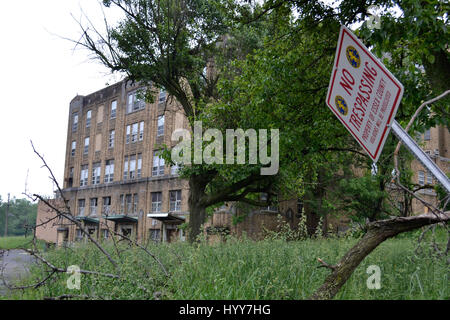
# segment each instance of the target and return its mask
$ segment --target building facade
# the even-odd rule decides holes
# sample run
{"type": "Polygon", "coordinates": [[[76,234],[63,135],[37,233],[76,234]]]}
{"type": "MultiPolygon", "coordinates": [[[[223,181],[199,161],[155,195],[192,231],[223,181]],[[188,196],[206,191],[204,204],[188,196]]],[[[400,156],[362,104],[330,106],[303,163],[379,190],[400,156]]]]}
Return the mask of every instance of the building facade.
{"type": "MultiPolygon", "coordinates": [[[[125,80],[86,96],[77,96],[70,102],[64,175],[64,186],[63,193],[73,215],[84,224],[89,233],[100,238],[107,238],[114,234],[122,234],[140,241],[146,239],[169,239],[177,237],[184,238],[183,232],[176,227],[185,221],[188,215],[187,209],[188,183],[178,177],[177,166],[170,166],[166,164],[160,153],[164,145],[171,146],[171,134],[174,129],[187,127],[187,121],[182,109],[175,101],[168,101],[166,91],[151,87],[154,103],[147,103],[144,98],[146,88],[125,80]]],[[[72,223],[61,221],[58,231],[58,242],[82,240],[84,234],[72,223]]]]}
{"type": "MultiPolygon", "coordinates": [[[[441,168],[444,173],[448,174],[450,171],[450,132],[448,128],[444,126],[438,126],[426,130],[424,134],[418,135],[417,140],[427,155],[435,162],[437,166],[441,168]]],[[[438,200],[436,192],[432,187],[438,183],[431,173],[417,160],[413,160],[411,167],[413,174],[413,182],[417,184],[417,195],[424,199],[426,201],[434,205],[438,205],[438,200]]],[[[412,204],[412,210],[413,214],[428,213],[428,208],[423,203],[416,199],[413,199],[412,204]]]]}

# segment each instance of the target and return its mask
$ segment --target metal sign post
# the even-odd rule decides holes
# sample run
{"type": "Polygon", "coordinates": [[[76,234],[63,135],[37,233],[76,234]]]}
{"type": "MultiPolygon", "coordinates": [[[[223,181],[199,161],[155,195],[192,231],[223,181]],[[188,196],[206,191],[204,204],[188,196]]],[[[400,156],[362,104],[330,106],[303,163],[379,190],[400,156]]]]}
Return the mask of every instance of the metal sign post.
{"type": "Polygon", "coordinates": [[[417,144],[401,126],[398,122],[394,120],[392,124],[392,131],[397,137],[417,159],[421,162],[424,167],[428,169],[443,187],[450,193],[450,181],[445,174],[429,157],[417,144]]]}
{"type": "Polygon", "coordinates": [[[428,156],[394,119],[403,94],[403,86],[351,31],[342,25],[341,27],[336,54],[326,101],[327,105],[367,153],[373,161],[372,174],[376,175],[377,170],[376,163],[382,150],[390,128],[398,138],[431,173],[446,190],[450,193],[450,181],[444,173],[428,156]]]}

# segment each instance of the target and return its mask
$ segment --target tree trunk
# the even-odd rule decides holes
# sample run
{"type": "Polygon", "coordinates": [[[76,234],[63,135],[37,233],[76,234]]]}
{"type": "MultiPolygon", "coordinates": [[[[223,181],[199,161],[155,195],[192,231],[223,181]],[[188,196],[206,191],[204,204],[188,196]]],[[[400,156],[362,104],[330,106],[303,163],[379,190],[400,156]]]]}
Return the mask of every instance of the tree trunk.
{"type": "Polygon", "coordinates": [[[420,228],[420,227],[445,221],[448,224],[450,217],[443,214],[438,215],[430,214],[408,217],[403,217],[373,222],[368,225],[368,231],[358,243],[354,247],[349,250],[337,265],[333,266],[325,265],[332,269],[332,273],[328,276],[322,285],[310,298],[313,300],[332,299],[349,278],[353,272],[365,257],[371,253],[377,246],[387,239],[395,236],[398,234],[420,228]]]}
{"type": "Polygon", "coordinates": [[[189,185],[190,187],[188,203],[189,207],[189,225],[188,240],[192,243],[196,241],[197,237],[200,233],[200,229],[201,225],[205,222],[206,214],[206,207],[203,205],[201,200],[205,197],[205,189],[206,185],[201,177],[195,175],[191,175],[189,179],[189,185]]]}

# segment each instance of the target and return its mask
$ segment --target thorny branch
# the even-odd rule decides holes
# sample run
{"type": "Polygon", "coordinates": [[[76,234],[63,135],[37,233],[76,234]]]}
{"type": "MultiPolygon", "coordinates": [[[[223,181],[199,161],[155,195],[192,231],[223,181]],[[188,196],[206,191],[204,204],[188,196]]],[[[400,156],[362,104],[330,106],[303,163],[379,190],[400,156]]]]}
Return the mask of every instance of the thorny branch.
{"type": "MultiPolygon", "coordinates": [[[[35,148],[32,141],[31,143],[34,152],[43,163],[42,167],[48,170],[51,180],[55,185],[64,203],[64,209],[60,208],[49,200],[37,194],[30,195],[25,192],[26,196],[34,201],[39,200],[43,202],[51,211],[55,212],[56,216],[49,218],[44,221],[40,221],[34,228],[33,238],[31,242],[34,249],[18,248],[17,249],[24,251],[33,256],[44,265],[49,268],[48,274],[42,279],[33,284],[22,286],[12,286],[5,280],[4,272],[6,267],[4,263],[0,270],[0,276],[5,287],[11,290],[22,290],[30,288],[37,288],[45,284],[52,279],[55,274],[60,273],[67,273],[67,268],[62,268],[55,265],[38,253],[36,238],[36,227],[41,227],[58,219],[64,218],[77,226],[87,238],[91,242],[96,246],[115,268],[118,274],[100,272],[89,270],[79,270],[79,273],[87,275],[98,276],[114,279],[118,279],[129,282],[145,292],[152,297],[157,298],[154,293],[132,279],[125,279],[120,273],[122,261],[115,261],[101,244],[90,235],[81,222],[77,220],[71,212],[70,208],[62,190],[51,169],[44,158],[35,148]]],[[[107,225],[109,231],[129,241],[130,245],[135,245],[144,251],[156,261],[167,278],[170,276],[166,268],[158,258],[146,248],[140,245],[135,241],[123,235],[109,229],[107,225]]],[[[57,297],[44,297],[48,300],[60,300],[76,298],[88,299],[95,298],[94,296],[65,294],[57,297]]],[[[120,260],[120,253],[116,239],[113,236],[114,241],[113,243],[120,260]]],[[[8,250],[0,250],[0,257],[4,255],[8,250]]]]}

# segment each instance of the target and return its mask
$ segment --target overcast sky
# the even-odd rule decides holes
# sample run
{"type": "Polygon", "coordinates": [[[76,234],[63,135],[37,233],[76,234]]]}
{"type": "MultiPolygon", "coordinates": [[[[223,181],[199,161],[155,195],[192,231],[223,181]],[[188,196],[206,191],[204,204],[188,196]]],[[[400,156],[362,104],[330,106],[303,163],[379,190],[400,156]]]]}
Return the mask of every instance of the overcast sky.
{"type": "MultiPolygon", "coordinates": [[[[111,83],[121,79],[112,76],[98,62],[90,60],[87,50],[78,49],[74,50],[74,44],[60,37],[79,39],[80,29],[71,14],[78,20],[83,10],[97,25],[102,26],[103,16],[97,0],[28,0],[26,1],[2,1],[0,8],[0,59],[1,65],[0,89],[1,95],[0,106],[0,195],[5,202],[8,193],[22,199],[26,180],[29,193],[38,193],[44,195],[52,195],[53,186],[45,169],[41,168],[41,162],[33,153],[30,143],[31,139],[38,151],[43,154],[61,184],[63,179],[68,118],[69,103],[77,94],[86,95],[104,87],[107,82],[111,83]]],[[[114,19],[118,18],[117,13],[105,12],[114,19]]]]}

